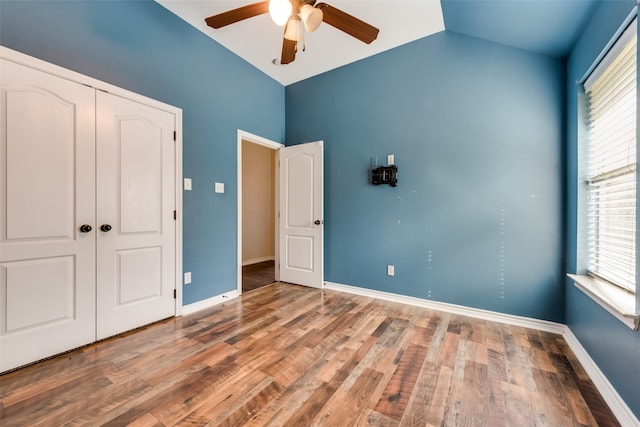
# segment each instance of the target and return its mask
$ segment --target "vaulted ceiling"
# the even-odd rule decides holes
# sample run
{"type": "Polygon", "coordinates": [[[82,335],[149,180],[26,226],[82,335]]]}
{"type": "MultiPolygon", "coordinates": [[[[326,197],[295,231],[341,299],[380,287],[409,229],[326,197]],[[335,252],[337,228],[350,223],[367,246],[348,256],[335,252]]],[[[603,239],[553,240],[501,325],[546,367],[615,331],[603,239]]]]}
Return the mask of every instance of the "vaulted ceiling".
{"type": "Polygon", "coordinates": [[[277,65],[282,46],[283,28],[276,26],[267,14],[254,17],[218,29],[208,28],[204,18],[251,3],[257,0],[155,0],[159,3],[213,39],[284,85],[290,84],[444,30],[455,32],[555,57],[567,56],[600,0],[348,0],[330,0],[326,2],[380,29],[379,37],[370,44],[366,44],[324,23],[314,33],[306,33],[304,38],[305,52],[299,51],[294,62],[286,65],[277,65]]]}
{"type": "Polygon", "coordinates": [[[554,57],[565,57],[569,55],[579,36],[588,22],[600,0],[442,0],[442,4],[446,30],[468,35],[554,57]]]}

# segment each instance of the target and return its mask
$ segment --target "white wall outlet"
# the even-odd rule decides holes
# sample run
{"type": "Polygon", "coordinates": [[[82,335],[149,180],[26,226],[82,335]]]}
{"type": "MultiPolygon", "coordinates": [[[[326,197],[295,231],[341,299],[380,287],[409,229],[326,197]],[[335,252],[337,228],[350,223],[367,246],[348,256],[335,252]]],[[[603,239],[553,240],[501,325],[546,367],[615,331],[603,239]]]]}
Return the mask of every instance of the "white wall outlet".
{"type": "Polygon", "coordinates": [[[184,178],[184,190],[187,191],[191,191],[192,189],[192,179],[190,178],[184,178]]]}
{"type": "Polygon", "coordinates": [[[190,284],[192,280],[191,277],[191,272],[185,272],[184,275],[184,284],[190,284]]]}
{"type": "Polygon", "coordinates": [[[224,183],[216,182],[215,181],[214,188],[215,193],[224,193],[224,183]]]}
{"type": "Polygon", "coordinates": [[[394,165],[395,163],[395,161],[394,154],[391,154],[387,155],[387,165],[390,166],[394,165]]]}
{"type": "Polygon", "coordinates": [[[387,275],[390,276],[394,276],[395,274],[395,269],[394,265],[388,265],[387,268],[387,275]]]}

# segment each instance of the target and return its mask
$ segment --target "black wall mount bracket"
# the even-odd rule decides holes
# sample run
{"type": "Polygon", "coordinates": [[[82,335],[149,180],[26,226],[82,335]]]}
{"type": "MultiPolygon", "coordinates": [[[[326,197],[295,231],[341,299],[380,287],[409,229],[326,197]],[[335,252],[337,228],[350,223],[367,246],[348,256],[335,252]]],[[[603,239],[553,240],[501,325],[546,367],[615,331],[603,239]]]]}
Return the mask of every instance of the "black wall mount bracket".
{"type": "Polygon", "coordinates": [[[398,170],[397,165],[393,165],[389,166],[381,166],[371,170],[371,181],[373,185],[389,184],[393,187],[397,187],[398,183],[397,178],[397,172],[398,170]]]}

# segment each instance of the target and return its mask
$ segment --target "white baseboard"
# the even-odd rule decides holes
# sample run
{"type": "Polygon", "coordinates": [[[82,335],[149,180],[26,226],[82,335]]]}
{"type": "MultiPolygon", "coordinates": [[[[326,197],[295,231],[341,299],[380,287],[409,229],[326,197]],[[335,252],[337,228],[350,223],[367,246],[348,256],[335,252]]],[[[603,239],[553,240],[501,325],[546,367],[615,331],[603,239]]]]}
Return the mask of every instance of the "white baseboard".
{"type": "Polygon", "coordinates": [[[334,290],[395,302],[466,316],[517,326],[529,328],[552,333],[562,334],[565,330],[566,326],[562,324],[548,321],[512,315],[447,303],[396,294],[328,282],[325,282],[324,288],[334,290]]]}
{"type": "Polygon", "coordinates": [[[565,329],[563,336],[571,349],[574,353],[607,404],[622,426],[640,426],[640,422],[618,393],[610,382],[578,340],[569,327],[565,325],[565,329]]]}
{"type": "Polygon", "coordinates": [[[334,290],[400,303],[491,321],[548,332],[561,334],[580,362],[596,387],[622,426],[633,426],[640,427],[640,422],[593,360],[567,325],[553,322],[506,314],[463,306],[412,297],[329,282],[325,282],[324,289],[334,290]]]}
{"type": "Polygon", "coordinates": [[[237,290],[233,290],[223,294],[216,296],[200,301],[182,307],[182,315],[187,315],[192,314],[198,311],[209,308],[224,302],[237,298],[239,294],[237,290]]]}
{"type": "Polygon", "coordinates": [[[245,266],[259,263],[269,261],[275,261],[275,256],[265,256],[267,257],[262,257],[244,260],[242,262],[242,266],[245,266]]]}

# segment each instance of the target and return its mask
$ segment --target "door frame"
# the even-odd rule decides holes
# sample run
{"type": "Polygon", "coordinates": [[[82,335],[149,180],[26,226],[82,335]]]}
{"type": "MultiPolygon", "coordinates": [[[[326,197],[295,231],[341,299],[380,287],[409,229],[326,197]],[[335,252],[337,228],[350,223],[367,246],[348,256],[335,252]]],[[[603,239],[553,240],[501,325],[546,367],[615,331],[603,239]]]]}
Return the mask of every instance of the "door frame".
{"type": "Polygon", "coordinates": [[[182,124],[182,109],[99,80],[6,47],[0,45],[0,57],[13,62],[38,70],[124,98],[162,110],[166,111],[175,115],[175,142],[174,146],[175,156],[174,174],[175,178],[175,208],[176,212],[175,229],[175,276],[174,281],[175,297],[175,317],[182,315],[183,287],[183,265],[182,261],[183,251],[183,209],[182,184],[183,180],[182,157],[183,131],[182,124]]]}
{"type": "MultiPolygon", "coordinates": [[[[242,174],[243,170],[242,151],[242,145],[243,141],[263,146],[276,151],[284,147],[284,144],[238,129],[237,132],[237,289],[238,295],[242,295],[242,208],[242,174]]],[[[275,266],[275,280],[279,281],[279,220],[278,216],[279,202],[279,168],[276,155],[275,168],[275,198],[274,211],[275,266]]]]}

